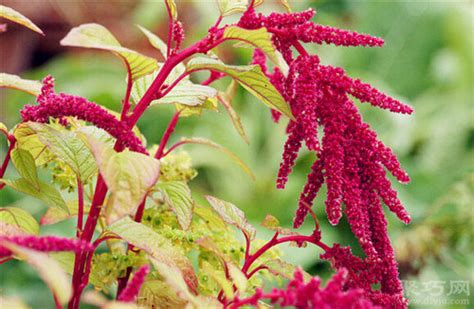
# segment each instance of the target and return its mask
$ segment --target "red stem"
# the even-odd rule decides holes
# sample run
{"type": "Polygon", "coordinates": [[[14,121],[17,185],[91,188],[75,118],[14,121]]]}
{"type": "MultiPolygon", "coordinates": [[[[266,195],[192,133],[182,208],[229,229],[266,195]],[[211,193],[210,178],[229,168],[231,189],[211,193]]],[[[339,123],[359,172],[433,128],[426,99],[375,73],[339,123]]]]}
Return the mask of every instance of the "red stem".
{"type": "Polygon", "coordinates": [[[121,119],[122,121],[126,120],[128,112],[129,112],[130,108],[130,98],[131,92],[133,85],[133,81],[131,72],[129,64],[128,63],[126,64],[128,73],[127,76],[127,87],[124,99],[123,100],[123,104],[122,108],[121,119]]]}
{"type": "Polygon", "coordinates": [[[168,22],[169,27],[168,31],[167,46],[167,58],[171,57],[170,56],[171,50],[171,42],[173,34],[173,28],[174,24],[173,17],[171,11],[171,10],[167,1],[164,1],[165,3],[169,19],[168,22]]]}
{"type": "MultiPolygon", "coordinates": [[[[9,147],[7,153],[0,170],[0,178],[3,178],[4,175],[8,166],[11,157],[11,153],[15,146],[16,142],[16,140],[14,136],[12,135],[7,135],[9,142],[10,142],[9,147]]],[[[0,190],[3,189],[3,188],[5,185],[6,184],[2,183],[0,185],[0,190]]]]}
{"type": "Polygon", "coordinates": [[[155,156],[156,159],[160,159],[163,157],[163,153],[167,143],[170,137],[175,129],[178,122],[181,111],[176,111],[169,123],[167,128],[164,133],[157,150],[155,156]]]}
{"type": "Polygon", "coordinates": [[[268,267],[262,264],[255,268],[249,273],[248,272],[247,278],[249,279],[256,273],[261,270],[268,269],[268,267]]]}
{"type": "Polygon", "coordinates": [[[254,262],[267,251],[276,245],[281,244],[287,242],[291,242],[293,241],[298,243],[305,242],[309,242],[314,244],[326,251],[330,249],[328,246],[317,239],[313,236],[297,235],[292,235],[283,237],[278,239],[279,232],[276,232],[271,240],[269,241],[257,251],[246,259],[242,268],[242,272],[247,274],[249,269],[254,262]]]}
{"type": "Polygon", "coordinates": [[[78,211],[77,228],[76,235],[79,239],[80,235],[81,237],[83,225],[84,207],[84,194],[83,185],[79,177],[77,177],[77,181],[78,199],[78,211]]]}
{"type": "Polygon", "coordinates": [[[55,294],[53,294],[53,296],[55,304],[55,308],[57,309],[61,309],[62,307],[61,302],[60,304],[59,300],[55,294]]]}

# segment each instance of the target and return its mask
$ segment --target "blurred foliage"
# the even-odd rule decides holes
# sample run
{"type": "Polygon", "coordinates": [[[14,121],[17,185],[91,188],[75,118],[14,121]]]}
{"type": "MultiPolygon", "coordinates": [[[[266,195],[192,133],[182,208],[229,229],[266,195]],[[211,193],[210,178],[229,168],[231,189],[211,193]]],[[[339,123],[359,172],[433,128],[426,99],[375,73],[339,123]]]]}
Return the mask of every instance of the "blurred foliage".
{"type": "MultiPolygon", "coordinates": [[[[295,1],[293,8],[298,11],[312,5],[317,11],[317,22],[381,36],[387,41],[383,49],[345,48],[327,46],[308,49],[319,54],[323,62],[341,66],[351,75],[372,83],[384,91],[413,105],[416,113],[411,117],[396,115],[360,104],[364,117],[374,128],[384,142],[392,147],[411,176],[413,182],[404,186],[395,184],[401,198],[414,219],[410,226],[405,227],[388,213],[390,228],[401,264],[402,278],[413,280],[469,280],[472,287],[473,257],[472,230],[474,130],[472,99],[473,44],[472,39],[472,5],[467,3],[393,1],[389,2],[329,0],[325,1],[295,1]]],[[[203,194],[211,194],[238,205],[253,222],[260,222],[268,212],[278,218],[283,226],[290,226],[299,193],[303,186],[313,158],[311,154],[301,156],[285,191],[277,191],[274,184],[284,141],[284,124],[276,125],[271,121],[269,111],[241,89],[234,100],[234,107],[240,115],[250,140],[249,146],[241,139],[223,110],[219,113],[208,112],[199,117],[190,117],[179,123],[172,142],[183,136],[197,136],[209,138],[229,148],[249,165],[257,177],[256,182],[250,179],[226,157],[199,145],[185,146],[200,176],[189,183],[200,202],[203,194]]],[[[58,90],[83,96],[116,111],[125,90],[125,73],[119,61],[99,51],[77,54],[63,53],[43,65],[21,74],[26,78],[40,79],[49,73],[56,78],[58,90]]],[[[37,308],[45,308],[51,305],[51,300],[34,273],[27,266],[12,262],[0,266],[2,290],[7,294],[18,294],[37,308]]],[[[184,3],[192,7],[182,13],[188,44],[203,35],[218,13],[197,1],[184,3]]],[[[151,146],[158,142],[173,112],[169,106],[155,106],[148,111],[138,125],[151,146]]],[[[324,240],[329,243],[356,244],[345,222],[334,228],[325,222],[323,191],[317,199],[316,213],[321,219],[324,240]]],[[[152,1],[144,1],[130,13],[133,21],[152,29],[159,28],[166,19],[159,5],[152,1]]],[[[18,111],[25,103],[33,103],[32,97],[6,90],[6,99],[1,102],[1,120],[10,127],[19,121],[18,111]]],[[[313,273],[327,269],[317,259],[320,252],[314,249],[283,248],[291,262],[302,265],[313,273]]],[[[0,191],[0,204],[24,208],[39,217],[46,209],[37,202],[7,189],[0,191]]],[[[216,50],[229,63],[246,63],[251,57],[246,49],[234,49],[233,52],[216,50]]],[[[72,221],[42,228],[42,235],[56,231],[70,237],[73,233],[72,221]]],[[[223,89],[231,81],[224,79],[216,84],[223,89]]],[[[1,137],[1,158],[5,153],[5,139],[1,137]]],[[[302,230],[311,230],[311,221],[302,230]]],[[[272,6],[263,6],[264,11],[272,10],[272,6]]],[[[261,237],[265,238],[265,231],[259,231],[261,237]]],[[[130,28],[139,37],[138,29],[130,28]]]]}

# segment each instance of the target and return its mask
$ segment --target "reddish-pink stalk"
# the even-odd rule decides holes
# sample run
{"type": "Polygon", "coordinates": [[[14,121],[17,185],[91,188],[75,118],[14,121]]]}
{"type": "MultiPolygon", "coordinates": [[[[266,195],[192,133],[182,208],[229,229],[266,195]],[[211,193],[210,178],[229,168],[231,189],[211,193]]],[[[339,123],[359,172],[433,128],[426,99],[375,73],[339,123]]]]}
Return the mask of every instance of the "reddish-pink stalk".
{"type": "Polygon", "coordinates": [[[175,129],[178,122],[181,111],[177,111],[173,116],[168,125],[164,133],[157,150],[155,156],[156,159],[160,159],[163,157],[163,153],[165,148],[168,141],[175,129]]]}
{"type": "Polygon", "coordinates": [[[128,72],[127,77],[127,86],[125,96],[123,100],[122,110],[121,115],[121,119],[122,121],[126,120],[128,113],[130,109],[130,97],[133,84],[133,81],[130,67],[128,63],[126,63],[127,71],[128,72]]]}
{"type": "MultiPolygon", "coordinates": [[[[11,153],[15,147],[16,141],[15,137],[12,135],[8,134],[7,137],[10,144],[5,158],[1,167],[0,172],[0,178],[3,178],[4,175],[8,166],[11,157],[11,153]]],[[[2,183],[0,185],[0,190],[3,189],[3,188],[5,185],[6,184],[2,183]]]]}
{"type": "Polygon", "coordinates": [[[304,242],[308,242],[313,244],[319,247],[325,251],[329,250],[331,248],[313,236],[298,235],[294,235],[286,236],[278,239],[279,232],[276,232],[271,240],[269,241],[253,254],[251,254],[245,262],[242,268],[242,272],[246,274],[248,273],[249,269],[256,260],[266,252],[273,247],[280,244],[287,242],[295,242],[299,244],[304,242]]]}
{"type": "Polygon", "coordinates": [[[58,309],[59,309],[63,308],[57,296],[53,293],[53,296],[55,304],[55,308],[58,309]]]}
{"type": "Polygon", "coordinates": [[[78,212],[77,227],[76,236],[79,238],[81,236],[83,227],[84,205],[84,194],[83,185],[80,178],[78,177],[77,176],[77,180],[78,200],[78,212]]]}
{"type": "Polygon", "coordinates": [[[173,30],[174,22],[172,14],[171,9],[169,6],[168,1],[164,1],[168,15],[168,23],[169,29],[168,29],[167,48],[167,58],[169,58],[171,53],[171,43],[173,34],[173,30]]]}

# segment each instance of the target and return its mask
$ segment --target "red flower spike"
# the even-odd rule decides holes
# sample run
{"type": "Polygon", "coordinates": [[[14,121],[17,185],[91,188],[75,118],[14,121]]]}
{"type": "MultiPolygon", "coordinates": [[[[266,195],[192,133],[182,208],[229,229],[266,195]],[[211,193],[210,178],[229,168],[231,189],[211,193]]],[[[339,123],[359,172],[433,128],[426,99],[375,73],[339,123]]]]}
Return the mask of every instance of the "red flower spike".
{"type": "Polygon", "coordinates": [[[149,265],[144,265],[137,270],[134,276],[128,283],[124,290],[121,293],[118,298],[119,301],[126,302],[134,302],[139,295],[140,289],[144,282],[146,277],[150,273],[150,269],[149,265]]]}
{"type": "Polygon", "coordinates": [[[239,308],[248,305],[256,306],[260,300],[268,299],[271,304],[277,305],[282,307],[287,306],[304,309],[315,308],[358,308],[363,309],[380,308],[371,301],[364,293],[363,289],[346,289],[345,284],[349,273],[344,269],[339,270],[328,282],[324,289],[321,285],[321,281],[318,277],[314,277],[305,283],[302,271],[298,268],[294,274],[294,278],[290,281],[285,289],[278,289],[274,288],[270,293],[265,293],[258,289],[254,295],[245,299],[241,299],[237,298],[230,306],[230,308],[239,308]]]}
{"type": "Polygon", "coordinates": [[[175,50],[179,50],[183,41],[185,36],[184,33],[184,29],[182,24],[180,21],[176,21],[173,25],[173,29],[172,36],[175,43],[175,50]]]}
{"type": "Polygon", "coordinates": [[[0,255],[2,257],[11,255],[11,251],[1,245],[1,242],[6,241],[13,243],[19,246],[39,251],[47,252],[68,251],[79,253],[85,251],[89,251],[94,249],[90,243],[77,239],[72,239],[54,236],[46,236],[42,237],[27,235],[19,235],[15,236],[4,236],[0,237],[0,255]]]}
{"type": "Polygon", "coordinates": [[[43,86],[40,94],[37,99],[38,106],[27,105],[20,111],[23,121],[32,121],[44,123],[48,122],[50,118],[57,118],[62,119],[65,117],[71,116],[91,123],[107,132],[130,150],[143,153],[147,153],[145,148],[139,138],[135,136],[133,132],[125,122],[119,120],[102,107],[81,97],[61,93],[57,95],[54,91],[54,80],[51,76],[47,76],[43,81],[43,86]]]}

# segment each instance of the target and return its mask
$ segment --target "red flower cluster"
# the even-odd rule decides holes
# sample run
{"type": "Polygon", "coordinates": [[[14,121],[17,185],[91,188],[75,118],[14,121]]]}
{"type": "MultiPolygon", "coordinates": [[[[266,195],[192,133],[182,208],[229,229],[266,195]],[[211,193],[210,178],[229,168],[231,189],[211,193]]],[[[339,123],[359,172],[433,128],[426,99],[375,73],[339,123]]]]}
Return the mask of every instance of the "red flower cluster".
{"type": "MultiPolygon", "coordinates": [[[[330,261],[334,268],[341,270],[349,270],[347,280],[344,285],[345,289],[360,289],[364,291],[364,295],[374,303],[384,308],[406,308],[407,302],[403,295],[403,289],[398,277],[397,265],[395,261],[393,251],[386,233],[380,231],[382,240],[377,244],[379,248],[385,246],[387,258],[375,260],[367,259],[364,260],[353,255],[349,247],[342,247],[336,244],[329,250],[322,254],[321,258],[330,261]],[[372,285],[380,283],[380,290],[373,290],[372,285]]],[[[383,215],[380,210],[379,213],[383,215]]]]}
{"type": "MultiPolygon", "coordinates": [[[[290,14],[272,14],[266,17],[250,8],[243,16],[239,23],[241,27],[252,29],[266,27],[273,35],[273,43],[290,67],[286,77],[277,67],[272,74],[267,72],[266,60],[261,52],[254,53],[253,63],[260,65],[271,81],[290,105],[295,120],[290,121],[287,127],[288,138],[284,146],[283,157],[277,180],[277,188],[284,188],[303,144],[317,155],[306,184],[300,196],[298,209],[293,224],[298,228],[303,222],[321,187],[325,183],[327,188],[326,211],[330,224],[337,225],[342,215],[342,202],[347,220],[366,255],[365,261],[346,251],[336,254],[336,269],[347,268],[350,274],[349,287],[362,289],[373,300],[382,305],[393,302],[401,307],[405,306],[395,258],[387,233],[387,224],[382,208],[381,201],[405,223],[409,223],[410,217],[401,203],[386,174],[385,168],[402,183],[409,182],[409,176],[401,167],[392,150],[379,141],[376,134],[363,120],[350,96],[384,109],[403,114],[412,114],[412,108],[382,93],[368,84],[349,77],[342,69],[322,64],[316,55],[308,55],[299,42],[327,43],[348,46],[381,46],[384,41],[378,38],[310,23],[314,10],[290,14]],[[379,282],[382,290],[373,292],[372,285],[379,282]],[[294,58],[292,46],[301,54],[294,58]],[[323,132],[322,138],[318,137],[318,128],[323,132]]],[[[273,119],[278,121],[280,114],[272,110],[273,119]]],[[[327,259],[332,255],[327,253],[327,259]]]]}
{"type": "Polygon", "coordinates": [[[177,21],[173,23],[173,30],[172,35],[173,39],[175,42],[175,50],[179,50],[183,41],[184,41],[184,29],[182,23],[179,21],[177,21]]]}
{"type": "Polygon", "coordinates": [[[71,116],[89,122],[106,131],[126,147],[133,151],[146,153],[146,150],[139,138],[135,136],[132,131],[126,123],[121,121],[102,107],[81,97],[62,93],[58,94],[54,93],[54,80],[51,76],[47,76],[43,81],[43,86],[40,94],[37,99],[38,105],[26,105],[21,111],[23,121],[32,121],[44,123],[48,122],[50,118],[56,118],[64,120],[64,117],[71,116]]]}
{"type": "Polygon", "coordinates": [[[364,291],[360,289],[345,289],[344,287],[348,274],[347,270],[342,269],[337,272],[327,284],[325,288],[321,288],[321,280],[317,277],[313,277],[305,284],[303,274],[299,269],[295,271],[294,278],[290,281],[285,289],[274,289],[269,293],[264,293],[261,289],[257,289],[256,293],[251,297],[243,299],[236,299],[234,303],[230,305],[230,308],[239,308],[248,305],[257,306],[259,301],[266,299],[272,304],[280,306],[291,306],[295,308],[305,309],[314,308],[350,308],[354,309],[358,308],[362,309],[380,308],[364,296],[364,291]]]}
{"type": "Polygon", "coordinates": [[[39,237],[35,236],[27,235],[18,235],[14,236],[4,236],[0,237],[0,257],[4,257],[9,256],[13,253],[1,244],[4,242],[9,242],[19,246],[39,251],[47,252],[68,251],[79,253],[84,251],[88,251],[93,250],[93,246],[89,243],[78,239],[72,239],[60,237],[52,236],[39,237]]]}
{"type": "Polygon", "coordinates": [[[140,291],[140,289],[144,282],[146,277],[150,271],[150,269],[149,265],[144,265],[137,270],[134,276],[128,283],[124,290],[121,293],[118,298],[119,301],[128,302],[134,302],[136,299],[140,291]]]}

